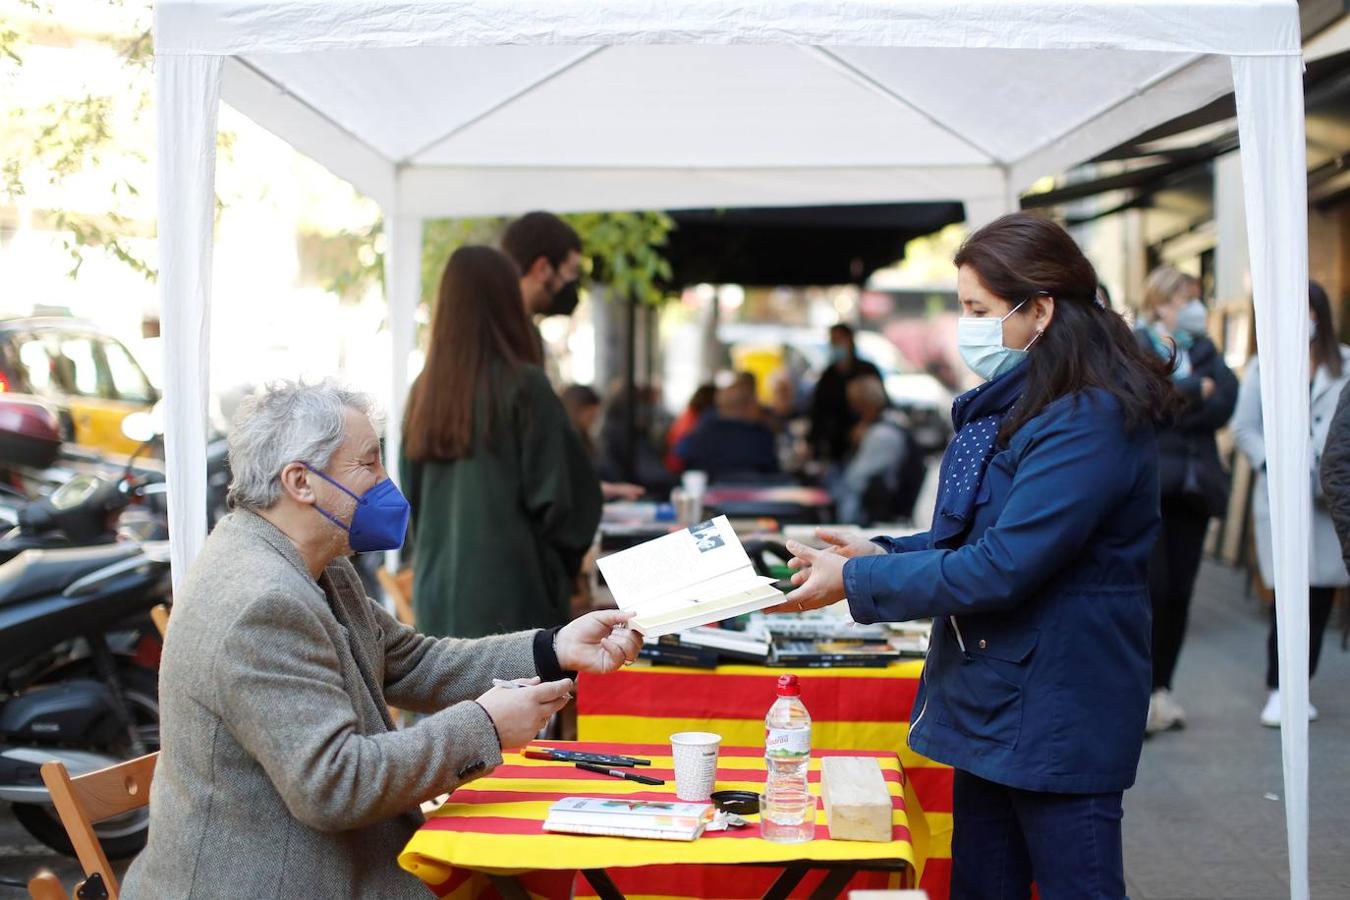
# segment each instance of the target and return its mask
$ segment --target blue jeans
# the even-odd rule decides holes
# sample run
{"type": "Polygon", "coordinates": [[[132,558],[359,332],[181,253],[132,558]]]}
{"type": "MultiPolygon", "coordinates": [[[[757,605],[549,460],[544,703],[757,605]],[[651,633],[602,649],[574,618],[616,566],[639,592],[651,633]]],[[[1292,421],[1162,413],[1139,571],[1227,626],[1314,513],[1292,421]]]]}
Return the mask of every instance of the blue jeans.
{"type": "Polygon", "coordinates": [[[1122,793],[1060,794],[1020,790],[993,783],[958,769],[954,774],[953,870],[951,900],[1027,900],[1034,880],[1042,900],[1089,898],[1096,900],[1120,900],[1125,897],[1122,849],[1122,793]]]}

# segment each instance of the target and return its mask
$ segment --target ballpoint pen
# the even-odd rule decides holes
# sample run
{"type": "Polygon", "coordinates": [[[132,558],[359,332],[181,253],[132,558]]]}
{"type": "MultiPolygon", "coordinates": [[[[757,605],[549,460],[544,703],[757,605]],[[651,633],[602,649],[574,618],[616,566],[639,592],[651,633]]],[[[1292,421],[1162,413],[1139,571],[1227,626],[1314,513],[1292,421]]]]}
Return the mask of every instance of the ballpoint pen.
{"type": "Polygon", "coordinates": [[[664,780],[619,769],[611,769],[604,766],[583,762],[576,762],[576,767],[584,770],[627,780],[647,785],[665,785],[664,780]]]}
{"type": "Polygon", "coordinates": [[[651,760],[621,755],[594,753],[584,751],[560,749],[548,747],[527,747],[521,752],[525,758],[536,759],[545,759],[564,762],[583,762],[598,765],[616,767],[651,766],[651,760]]]}

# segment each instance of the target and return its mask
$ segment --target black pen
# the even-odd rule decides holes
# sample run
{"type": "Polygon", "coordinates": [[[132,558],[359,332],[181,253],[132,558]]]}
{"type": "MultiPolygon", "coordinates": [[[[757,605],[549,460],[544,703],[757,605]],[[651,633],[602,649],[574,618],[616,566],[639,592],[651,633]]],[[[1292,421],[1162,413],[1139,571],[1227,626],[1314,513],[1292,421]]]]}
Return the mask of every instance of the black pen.
{"type": "Polygon", "coordinates": [[[575,767],[588,771],[628,780],[647,785],[665,785],[665,780],[618,769],[612,769],[586,762],[577,762],[575,767]]]}

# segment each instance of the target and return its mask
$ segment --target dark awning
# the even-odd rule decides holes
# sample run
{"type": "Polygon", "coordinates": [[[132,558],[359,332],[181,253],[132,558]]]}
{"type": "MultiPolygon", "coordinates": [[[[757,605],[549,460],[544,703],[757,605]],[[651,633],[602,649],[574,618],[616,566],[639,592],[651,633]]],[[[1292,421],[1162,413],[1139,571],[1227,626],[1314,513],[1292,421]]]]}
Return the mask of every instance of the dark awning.
{"type": "Polygon", "coordinates": [[[798,286],[864,283],[873,271],[902,259],[906,242],[964,220],[963,206],[959,201],[807,207],[675,210],[669,213],[677,225],[663,251],[672,265],[674,289],[698,283],[734,283],[757,286],[798,286]]]}

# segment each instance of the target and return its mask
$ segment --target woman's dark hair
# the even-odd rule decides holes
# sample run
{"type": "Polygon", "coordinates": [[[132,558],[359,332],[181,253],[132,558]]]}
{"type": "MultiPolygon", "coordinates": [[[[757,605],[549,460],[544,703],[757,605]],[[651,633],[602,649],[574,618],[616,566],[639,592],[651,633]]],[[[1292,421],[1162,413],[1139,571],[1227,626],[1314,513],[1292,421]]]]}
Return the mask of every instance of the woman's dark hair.
{"type": "Polygon", "coordinates": [[[1315,367],[1319,365],[1325,366],[1333,377],[1340,378],[1343,368],[1339,342],[1328,297],[1323,287],[1317,281],[1309,281],[1309,304],[1316,322],[1316,331],[1311,337],[1311,348],[1315,367]]]}
{"type": "MultiPolygon", "coordinates": [[[[1029,369],[1022,397],[1000,427],[999,441],[1003,444],[1053,401],[1094,387],[1111,393],[1121,405],[1127,430],[1164,419],[1181,401],[1170,380],[1173,362],[1143,349],[1121,315],[1098,301],[1098,282],[1094,268],[1065,230],[1048,219],[1025,213],[1010,213],[986,225],[965,240],[954,259],[956,266],[970,266],[985,288],[1013,306],[1041,293],[1054,299],[1053,319],[1029,355],[1029,369]]],[[[1017,314],[1029,315],[1033,307],[1028,303],[1017,314]]]]}
{"type": "Polygon", "coordinates": [[[691,397],[687,405],[688,409],[699,414],[703,413],[714,405],[716,396],[716,387],[712,384],[704,384],[699,386],[691,397]]]}
{"type": "Polygon", "coordinates": [[[404,432],[405,455],[413,461],[454,460],[472,455],[476,407],[485,415],[480,432],[490,436],[499,385],[491,383],[496,369],[512,370],[524,364],[540,364],[540,348],[527,316],[519,286],[519,271],[507,256],[488,246],[464,246],[454,252],[448,261],[441,280],[424,369],[410,393],[404,432]],[[478,404],[483,390],[489,391],[486,403],[478,404]]]}

